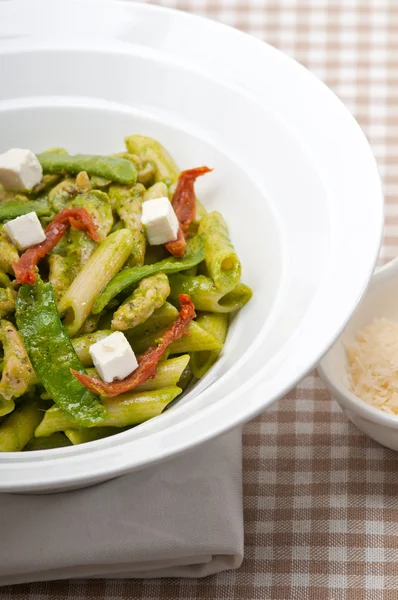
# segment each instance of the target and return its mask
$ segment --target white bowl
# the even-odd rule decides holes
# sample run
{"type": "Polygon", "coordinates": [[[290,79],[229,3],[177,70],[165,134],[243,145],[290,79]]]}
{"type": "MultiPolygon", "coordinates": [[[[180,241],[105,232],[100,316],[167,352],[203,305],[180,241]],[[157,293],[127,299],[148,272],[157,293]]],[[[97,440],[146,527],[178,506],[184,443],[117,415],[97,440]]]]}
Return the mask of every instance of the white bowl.
{"type": "Polygon", "coordinates": [[[349,419],[362,431],[371,438],[386,447],[398,451],[398,417],[380,410],[359,398],[348,389],[347,363],[345,347],[355,341],[356,333],[372,322],[374,318],[385,318],[398,322],[398,308],[397,304],[398,292],[398,258],[378,270],[373,277],[367,292],[344,331],[319,365],[318,369],[320,376],[344,411],[349,419]]]}
{"type": "Polygon", "coordinates": [[[120,149],[125,134],[139,132],[158,138],[172,153],[182,169],[203,163],[216,168],[213,174],[199,181],[197,191],[207,208],[221,210],[229,223],[232,236],[243,263],[244,280],[255,289],[253,299],[234,320],[221,360],[189,394],[163,415],[125,433],[86,445],[49,451],[0,455],[0,491],[55,491],[97,482],[169,458],[252,418],[295,385],[329,348],[354,310],[370,278],[379,249],[382,226],[382,194],[375,163],[363,133],[337,98],[308,71],[270,46],[225,26],[175,11],[135,3],[29,1],[0,1],[0,152],[11,146],[28,147],[36,151],[58,144],[72,151],[107,153],[120,149]]]}

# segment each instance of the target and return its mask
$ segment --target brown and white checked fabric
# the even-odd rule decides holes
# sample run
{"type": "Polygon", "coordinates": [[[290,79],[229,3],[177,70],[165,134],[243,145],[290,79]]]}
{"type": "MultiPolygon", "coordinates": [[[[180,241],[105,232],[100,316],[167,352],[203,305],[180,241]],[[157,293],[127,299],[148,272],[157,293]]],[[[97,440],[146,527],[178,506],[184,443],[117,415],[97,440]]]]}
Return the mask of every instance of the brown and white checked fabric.
{"type": "MultiPolygon", "coordinates": [[[[244,437],[244,489],[246,542],[245,561],[239,570],[200,580],[91,581],[46,583],[0,588],[0,597],[12,600],[128,600],[278,600],[398,600],[398,454],[382,448],[365,437],[349,424],[314,372],[269,411],[246,426],[244,437]]],[[[383,262],[398,255],[398,0],[326,2],[322,0],[306,2],[259,0],[161,0],[161,4],[207,16],[244,30],[276,46],[308,67],[336,92],[359,121],[372,146],[384,183],[386,202],[385,241],[381,256],[383,262]]]]}

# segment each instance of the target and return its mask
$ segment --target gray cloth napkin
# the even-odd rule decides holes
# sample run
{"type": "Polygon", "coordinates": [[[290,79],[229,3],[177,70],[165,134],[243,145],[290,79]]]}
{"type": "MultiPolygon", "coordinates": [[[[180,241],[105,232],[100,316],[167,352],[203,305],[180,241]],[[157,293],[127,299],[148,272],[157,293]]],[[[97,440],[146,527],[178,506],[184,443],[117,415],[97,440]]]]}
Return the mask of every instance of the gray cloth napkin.
{"type": "Polygon", "coordinates": [[[240,566],[243,556],[242,470],[242,431],[238,429],[185,454],[162,464],[85,489],[49,495],[28,495],[0,494],[0,585],[71,578],[141,578],[164,577],[199,577],[240,566]]]}

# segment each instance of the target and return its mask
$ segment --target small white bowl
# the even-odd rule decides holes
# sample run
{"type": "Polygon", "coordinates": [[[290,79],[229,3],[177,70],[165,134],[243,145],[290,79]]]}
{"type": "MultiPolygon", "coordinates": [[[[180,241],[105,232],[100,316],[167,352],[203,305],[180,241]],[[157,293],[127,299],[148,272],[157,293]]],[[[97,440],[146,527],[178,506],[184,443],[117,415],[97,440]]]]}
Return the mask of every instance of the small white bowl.
{"type": "Polygon", "coordinates": [[[338,340],[321,362],[318,369],[320,376],[348,417],[361,431],[385,447],[398,451],[398,416],[387,413],[367,403],[352,393],[348,388],[347,361],[345,347],[354,341],[357,332],[377,318],[384,317],[390,320],[398,322],[398,258],[378,270],[373,277],[366,294],[346,328],[338,340]]]}

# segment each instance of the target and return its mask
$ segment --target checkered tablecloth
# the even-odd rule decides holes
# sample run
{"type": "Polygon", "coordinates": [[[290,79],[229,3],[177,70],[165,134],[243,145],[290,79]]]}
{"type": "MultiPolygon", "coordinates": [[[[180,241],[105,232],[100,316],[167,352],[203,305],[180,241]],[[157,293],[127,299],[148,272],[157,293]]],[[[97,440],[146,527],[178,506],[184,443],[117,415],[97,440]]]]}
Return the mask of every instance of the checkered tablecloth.
{"type": "MultiPolygon", "coordinates": [[[[244,494],[246,541],[245,559],[241,569],[202,580],[171,580],[58,582],[0,588],[0,597],[15,600],[126,600],[131,598],[141,600],[398,600],[398,455],[370,441],[348,422],[314,372],[269,411],[247,425],[244,434],[244,494]]],[[[212,18],[242,29],[274,45],[303,63],[333,89],[359,121],[373,148],[384,184],[386,203],[385,241],[380,260],[385,261],[398,254],[398,0],[384,1],[343,0],[339,2],[270,0],[161,0],[161,4],[212,18]]]]}

